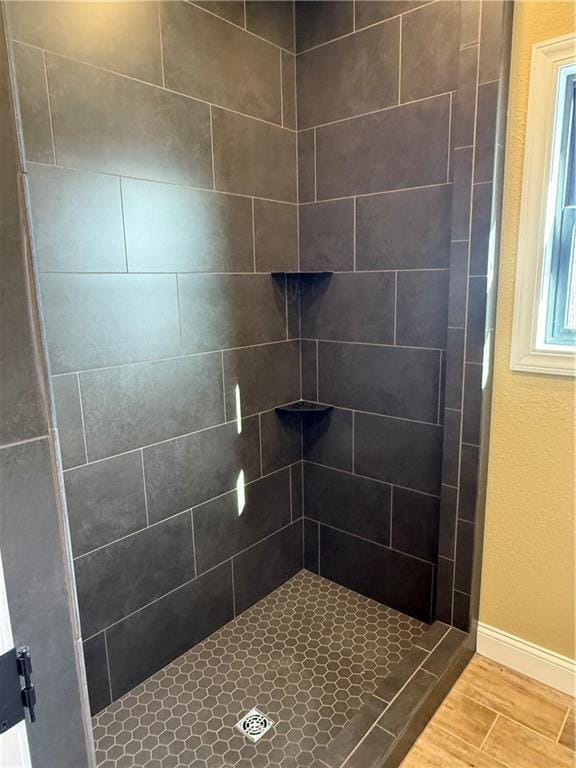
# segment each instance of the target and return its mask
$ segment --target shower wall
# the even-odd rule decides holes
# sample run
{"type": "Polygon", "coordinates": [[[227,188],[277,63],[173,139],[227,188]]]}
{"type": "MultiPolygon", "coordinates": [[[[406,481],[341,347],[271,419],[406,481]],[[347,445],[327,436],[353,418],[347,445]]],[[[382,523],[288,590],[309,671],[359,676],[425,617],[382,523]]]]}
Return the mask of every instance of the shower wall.
{"type": "Polygon", "coordinates": [[[283,280],[272,280],[269,271],[298,268],[294,31],[292,3],[201,3],[211,10],[186,3],[10,3],[10,20],[26,151],[37,264],[64,468],[64,477],[92,711],[98,711],[269,592],[302,568],[300,421],[279,420],[273,407],[301,397],[297,317],[283,280]]]}
{"type": "Polygon", "coordinates": [[[330,416],[304,426],[305,566],[348,587],[426,621],[432,620],[438,534],[444,409],[443,402],[449,276],[455,97],[457,84],[460,3],[355,2],[297,2],[297,69],[301,268],[334,271],[332,278],[302,288],[302,356],[304,397],[335,406],[330,416]]]}

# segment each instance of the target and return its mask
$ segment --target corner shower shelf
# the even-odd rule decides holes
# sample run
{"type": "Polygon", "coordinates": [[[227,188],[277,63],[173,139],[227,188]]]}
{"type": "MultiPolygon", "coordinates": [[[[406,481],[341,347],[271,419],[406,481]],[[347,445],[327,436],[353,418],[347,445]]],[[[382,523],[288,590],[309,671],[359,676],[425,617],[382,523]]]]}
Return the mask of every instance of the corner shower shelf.
{"type": "Polygon", "coordinates": [[[275,412],[282,414],[318,414],[325,413],[333,409],[333,406],[302,400],[275,408],[275,412]]]}
{"type": "Polygon", "coordinates": [[[276,271],[271,273],[272,277],[284,277],[304,279],[309,278],[325,278],[330,276],[334,273],[331,271],[276,271]]]}

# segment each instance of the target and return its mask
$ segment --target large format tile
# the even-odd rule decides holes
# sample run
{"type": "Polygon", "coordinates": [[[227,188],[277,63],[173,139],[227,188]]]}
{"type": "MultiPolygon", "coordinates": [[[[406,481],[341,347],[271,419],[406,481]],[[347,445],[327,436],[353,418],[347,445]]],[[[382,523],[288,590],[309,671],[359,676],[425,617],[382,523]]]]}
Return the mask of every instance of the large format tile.
{"type": "Polygon", "coordinates": [[[236,614],[242,612],[293,576],[302,568],[303,557],[302,536],[302,521],[299,520],[238,555],[233,559],[233,566],[236,614]]]}
{"type": "Polygon", "coordinates": [[[107,69],[157,84],[162,84],[162,75],[159,25],[157,4],[152,2],[109,3],[95,2],[76,3],[64,2],[31,2],[27,3],[15,3],[9,10],[11,33],[14,39],[107,69]]]}
{"type": "Polygon", "coordinates": [[[75,556],[81,555],[90,550],[100,547],[146,526],[147,522],[143,472],[141,453],[137,451],[77,468],[65,473],[64,478],[68,515],[73,552],[75,556]]]}
{"type": "Polygon", "coordinates": [[[77,592],[83,635],[87,637],[96,633],[194,577],[194,557],[190,513],[185,513],[176,517],[131,535],[123,539],[76,559],[75,565],[77,592]]]}
{"type": "Polygon", "coordinates": [[[40,272],[46,271],[69,272],[125,272],[127,268],[124,241],[120,179],[108,175],[69,170],[50,166],[29,164],[28,175],[36,252],[40,272]]]}
{"type": "Polygon", "coordinates": [[[56,56],[47,55],[47,64],[52,120],[57,161],[62,165],[122,174],[128,176],[212,188],[212,174],[209,106],[189,98],[56,56]]]}
{"type": "Polygon", "coordinates": [[[286,468],[278,472],[270,475],[245,486],[243,494],[236,490],[193,508],[194,538],[198,572],[203,572],[224,561],[291,522],[290,497],[290,471],[286,468]]]}
{"type": "Polygon", "coordinates": [[[397,284],[396,337],[396,344],[419,347],[430,347],[444,349],[446,345],[446,337],[448,304],[449,270],[399,271],[397,284]]]}
{"type": "Polygon", "coordinates": [[[300,52],[321,44],[340,36],[353,31],[354,25],[354,3],[350,0],[306,0],[306,2],[296,2],[296,50],[300,52]]]}
{"type": "Polygon", "coordinates": [[[89,458],[93,460],[218,424],[224,422],[222,386],[221,355],[216,353],[200,356],[118,367],[84,373],[80,377],[89,458]]]}
{"type": "Polygon", "coordinates": [[[480,748],[497,716],[495,712],[480,704],[472,699],[462,695],[458,691],[458,686],[454,689],[444,701],[435,716],[434,721],[440,727],[476,747],[480,748]]]}
{"type": "Polygon", "coordinates": [[[215,183],[217,190],[240,193],[274,200],[292,202],[296,202],[296,136],[294,132],[247,117],[220,109],[212,108],[215,183]]]}
{"type": "Polygon", "coordinates": [[[255,267],[256,271],[266,272],[275,271],[298,271],[298,209],[296,205],[258,200],[254,200],[254,247],[255,267]]]}
{"type": "Polygon", "coordinates": [[[356,245],[356,259],[357,269],[394,269],[439,268],[448,266],[450,241],[451,191],[450,184],[362,197],[357,200],[356,245]]]}
{"type": "Polygon", "coordinates": [[[400,695],[392,701],[378,721],[378,725],[388,732],[396,735],[400,734],[413,715],[414,711],[438,680],[435,676],[419,668],[410,679],[400,695]]]}
{"type": "Polygon", "coordinates": [[[63,468],[65,469],[85,463],[86,457],[78,379],[76,374],[68,374],[52,378],[52,389],[56,414],[56,423],[58,430],[63,468]]]}
{"type": "Polygon", "coordinates": [[[305,270],[353,270],[354,256],[354,201],[349,199],[304,205],[299,208],[299,225],[300,269],[305,270]]]}
{"type": "Polygon", "coordinates": [[[251,202],[248,198],[211,192],[173,185],[122,178],[122,188],[128,264],[130,270],[137,272],[244,272],[253,270],[252,219],[251,202]]]}
{"type": "Polygon", "coordinates": [[[47,163],[55,163],[50,116],[50,109],[47,90],[44,57],[43,52],[35,48],[14,43],[13,48],[20,115],[25,148],[25,154],[28,161],[47,163]]]}
{"type": "Polygon", "coordinates": [[[315,159],[315,135],[314,130],[298,131],[298,188],[299,202],[301,203],[314,201],[316,196],[315,159]]]}
{"type": "Polygon", "coordinates": [[[554,743],[531,730],[505,718],[499,718],[486,740],[483,750],[489,755],[505,765],[512,765],[516,768],[532,768],[536,766],[540,768],[573,768],[574,762],[574,753],[560,744],[554,743]]]}
{"type": "Polygon", "coordinates": [[[348,410],[332,409],[331,411],[307,418],[303,424],[303,455],[305,459],[320,464],[348,471],[352,471],[352,450],[353,444],[352,435],[353,413],[348,410]]]}
{"type": "Polygon", "coordinates": [[[430,604],[433,582],[433,565],[379,545],[321,525],[320,530],[320,575],[321,575],[359,593],[423,621],[430,621],[430,604]],[[358,563],[362,563],[362,568],[358,568],[358,563]]]}
{"type": "MultiPolygon", "coordinates": [[[[471,146],[474,142],[474,125],[476,102],[476,88],[478,57],[478,46],[471,46],[460,51],[458,61],[458,88],[453,102],[454,118],[453,124],[454,128],[453,145],[457,147],[471,146]]],[[[466,3],[460,6],[472,5],[474,3],[466,3]]]]}
{"type": "Polygon", "coordinates": [[[194,4],[210,12],[242,27],[245,27],[245,5],[244,0],[199,0],[194,4]]]}
{"type": "MultiPolygon", "coordinates": [[[[284,126],[295,130],[297,121],[296,94],[296,59],[294,55],[283,51],[282,54],[282,123],[284,126]]],[[[270,4],[275,5],[278,3],[274,1],[270,4]]],[[[256,4],[262,4],[261,1],[256,4]]]]}
{"type": "Polygon", "coordinates": [[[180,355],[180,336],[176,279],[173,275],[128,275],[58,274],[43,274],[41,281],[43,311],[52,371],[58,373],[180,355]]]}
{"type": "Polygon", "coordinates": [[[152,523],[175,514],[235,488],[241,469],[247,483],[260,475],[260,449],[257,417],[242,420],[242,430],[240,435],[235,422],[174,439],[144,449],[143,453],[149,516],[152,523]]]}
{"type": "Polygon", "coordinates": [[[457,524],[456,553],[455,570],[455,579],[454,588],[459,591],[470,594],[471,590],[471,585],[473,565],[475,527],[473,523],[458,519],[457,524]]]}
{"type": "Polygon", "coordinates": [[[381,347],[373,345],[319,342],[319,400],[332,405],[430,422],[436,422],[438,410],[438,385],[440,358],[438,352],[430,350],[418,350],[394,347],[381,347]]]}
{"type": "Polygon", "coordinates": [[[460,3],[450,0],[429,4],[405,16],[402,21],[402,77],[401,100],[407,101],[456,90],[458,82],[459,12],[460,3]]]}
{"type": "Polygon", "coordinates": [[[395,549],[429,561],[435,563],[437,558],[438,546],[439,501],[435,497],[400,488],[394,487],[392,497],[392,509],[391,546],[395,549]]]}
{"type": "Polygon", "coordinates": [[[355,28],[358,29],[371,25],[411,10],[427,2],[429,0],[356,0],[355,5],[355,28]]]}
{"type": "Polygon", "coordinates": [[[298,125],[300,129],[385,108],[398,103],[398,70],[400,25],[398,19],[341,39],[302,54],[298,56],[298,125]]]}
{"type": "Polygon", "coordinates": [[[410,751],[402,764],[402,768],[436,768],[442,766],[449,766],[453,768],[467,768],[471,766],[478,768],[502,768],[498,764],[485,762],[481,753],[468,743],[445,731],[432,722],[425,730],[410,751]]]}
{"type": "Polygon", "coordinates": [[[401,486],[438,495],[440,487],[442,448],[442,427],[380,416],[357,413],[355,417],[355,471],[359,473],[401,486]]]}
{"type": "Polygon", "coordinates": [[[86,672],[91,715],[95,715],[111,703],[111,694],[108,676],[108,671],[105,636],[103,632],[83,642],[84,661],[86,672]]]}
{"type": "Polygon", "coordinates": [[[230,108],[277,123],[281,122],[280,52],[273,46],[218,18],[184,2],[161,3],[163,58],[166,87],[218,105],[230,108]]]}
{"type": "Polygon", "coordinates": [[[224,352],[224,371],[227,419],[236,419],[237,390],[241,409],[241,415],[246,416],[297,400],[300,396],[299,353],[298,343],[291,341],[224,352]]]}
{"type": "Polygon", "coordinates": [[[305,517],[385,545],[390,545],[390,531],[391,489],[388,485],[340,471],[305,462],[304,467],[304,483],[305,517]]]}
{"type": "Polygon", "coordinates": [[[292,0],[246,0],[246,28],[269,41],[290,51],[294,51],[294,9],[292,0]]]}
{"type": "Polygon", "coordinates": [[[304,557],[303,566],[305,569],[314,573],[318,573],[319,565],[319,524],[312,520],[304,519],[304,557]]]}
{"type": "Polygon", "coordinates": [[[470,275],[486,275],[488,271],[488,265],[491,230],[491,213],[493,184],[474,184],[473,189],[473,197],[470,254],[470,275]]]}
{"type": "Polygon", "coordinates": [[[476,130],[476,145],[474,159],[474,183],[493,181],[496,143],[496,128],[499,85],[499,81],[483,84],[478,88],[476,130]]]}
{"type": "Polygon", "coordinates": [[[265,475],[301,460],[302,456],[302,417],[298,414],[279,414],[274,411],[268,411],[260,414],[262,473],[265,475]]]}
{"type": "Polygon", "coordinates": [[[233,618],[233,595],[230,563],[226,563],[183,586],[117,624],[107,632],[113,698],[118,698],[133,688],[139,683],[218,629],[233,618]]]}
{"type": "Polygon", "coordinates": [[[221,349],[227,349],[284,340],[287,334],[285,282],[271,279],[269,275],[178,275],[178,291],[183,353],[188,354],[221,349]]]}
{"type": "Polygon", "coordinates": [[[475,277],[469,279],[467,319],[466,362],[482,364],[484,357],[485,330],[486,312],[487,290],[487,277],[475,277]]]}
{"type": "Polygon", "coordinates": [[[309,285],[303,284],[301,298],[301,320],[302,334],[303,338],[390,344],[394,343],[395,280],[393,273],[369,274],[348,273],[334,275],[329,279],[309,285]]]}
{"type": "Polygon", "coordinates": [[[446,179],[449,112],[449,96],[443,96],[388,109],[382,112],[322,127],[316,131],[317,148],[316,157],[318,198],[322,199],[443,183],[446,179]]]}

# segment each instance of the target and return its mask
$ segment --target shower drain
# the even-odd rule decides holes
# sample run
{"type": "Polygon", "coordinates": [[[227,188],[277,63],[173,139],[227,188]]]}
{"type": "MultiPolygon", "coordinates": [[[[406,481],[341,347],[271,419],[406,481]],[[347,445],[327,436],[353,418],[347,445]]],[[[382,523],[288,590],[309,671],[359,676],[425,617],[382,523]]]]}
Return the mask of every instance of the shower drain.
{"type": "Polygon", "coordinates": [[[241,718],[236,727],[239,731],[249,738],[251,741],[256,742],[273,726],[273,722],[265,714],[254,708],[241,718]]]}

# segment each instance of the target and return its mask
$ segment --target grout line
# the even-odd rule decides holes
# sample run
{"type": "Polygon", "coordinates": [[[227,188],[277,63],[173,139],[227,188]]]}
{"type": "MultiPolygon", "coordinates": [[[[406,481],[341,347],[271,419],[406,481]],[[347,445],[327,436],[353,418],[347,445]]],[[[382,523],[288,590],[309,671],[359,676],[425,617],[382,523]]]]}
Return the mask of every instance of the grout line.
{"type": "Polygon", "coordinates": [[[393,346],[396,347],[397,345],[397,312],[398,280],[398,269],[394,273],[394,316],[393,339],[393,346]]]}
{"type": "MultiPolygon", "coordinates": [[[[192,278],[208,276],[234,277],[239,276],[272,276],[272,271],[236,271],[230,272],[192,271],[176,270],[172,270],[148,272],[137,270],[111,272],[78,270],[61,271],[57,270],[41,270],[39,274],[64,275],[102,276],[106,277],[115,276],[129,277],[143,275],[147,276],[170,275],[178,275],[192,278]]],[[[450,272],[450,267],[407,267],[403,268],[344,270],[332,270],[333,275],[349,275],[388,274],[396,272],[403,273],[428,272],[450,272]]],[[[237,349],[274,343],[275,342],[263,342],[225,349],[237,349]]],[[[469,275],[470,279],[487,279],[487,274],[469,275]]],[[[60,373],[53,374],[53,376],[66,375],[74,371],[67,371],[60,373]]],[[[188,356],[206,354],[210,352],[200,352],[196,353],[188,353],[188,356]]],[[[447,326],[453,329],[462,329],[464,326],[447,326]]],[[[456,243],[467,243],[467,239],[462,241],[452,241],[456,243]]],[[[117,365],[128,365],[129,363],[118,363],[117,365]]],[[[370,342],[348,342],[352,343],[372,343],[370,342]]],[[[219,351],[219,348],[211,351],[219,351]]],[[[166,358],[156,358],[161,360],[166,358]]]]}
{"type": "Polygon", "coordinates": [[[285,127],[284,105],[283,90],[283,64],[282,59],[283,55],[281,49],[279,52],[280,74],[280,104],[281,126],[285,127]]]}
{"type": "Polygon", "coordinates": [[[258,417],[259,441],[259,452],[260,474],[260,478],[264,477],[263,468],[262,442],[262,430],[261,419],[261,415],[259,412],[258,417]]]}
{"type": "Polygon", "coordinates": [[[231,568],[232,593],[233,607],[233,615],[235,619],[237,614],[236,609],[235,581],[234,558],[233,556],[230,560],[231,568]]]}
{"type": "Polygon", "coordinates": [[[393,548],[393,522],[394,500],[394,487],[395,486],[391,485],[390,492],[390,509],[389,532],[389,540],[390,544],[389,545],[392,550],[393,548]]]}
{"type": "MultiPolygon", "coordinates": [[[[435,494],[401,485],[397,483],[393,483],[374,477],[347,470],[326,465],[320,464],[309,459],[303,459],[306,463],[326,469],[329,469],[335,472],[339,472],[359,478],[364,479],[368,479],[380,484],[391,487],[393,486],[402,490],[405,490],[428,497],[436,499],[440,499],[440,496],[435,494]]],[[[447,560],[451,558],[443,558],[447,560]]]]}
{"type": "Polygon", "coordinates": [[[320,529],[320,524],[321,523],[317,522],[317,548],[318,570],[318,575],[321,575],[321,560],[320,529]]]}
{"type": "Polygon", "coordinates": [[[316,340],[316,401],[320,403],[319,375],[319,342],[320,341],[316,340]]]}
{"type": "MultiPolygon", "coordinates": [[[[17,447],[23,445],[49,439],[52,433],[52,429],[50,431],[42,435],[36,437],[19,440],[13,442],[7,443],[0,445],[0,451],[17,447]]],[[[78,465],[79,466],[85,466],[86,464],[78,465]]]]}
{"type": "Polygon", "coordinates": [[[111,679],[110,663],[109,658],[108,643],[106,629],[103,630],[104,637],[107,674],[109,690],[111,703],[115,702],[114,701],[111,679]]]}
{"type": "Polygon", "coordinates": [[[317,190],[317,135],[316,128],[313,128],[313,148],[314,170],[314,201],[318,201],[317,190]]]}
{"type": "Polygon", "coordinates": [[[146,523],[146,527],[150,527],[149,515],[148,502],[146,482],[146,477],[144,461],[143,450],[144,449],[140,448],[141,467],[142,471],[144,497],[145,507],[146,523]]]}
{"type": "Polygon", "coordinates": [[[80,377],[79,373],[76,373],[77,388],[79,400],[80,410],[82,429],[83,438],[86,460],[86,464],[90,463],[87,445],[86,431],[85,424],[83,403],[80,382],[80,377]]]}
{"type": "Polygon", "coordinates": [[[568,707],[567,711],[560,728],[558,734],[556,738],[556,742],[559,742],[559,740],[561,736],[570,714],[570,707],[568,707]]]}
{"type": "MultiPolygon", "coordinates": [[[[224,424],[228,423],[228,419],[226,398],[225,375],[224,352],[222,350],[220,354],[221,358],[221,368],[222,388],[224,419],[224,424]]],[[[194,433],[187,433],[190,434],[196,434],[194,433]]]]}
{"type": "Polygon", "coordinates": [[[351,473],[355,475],[355,412],[356,411],[352,410],[352,450],[351,473]]]}
{"type": "MultiPolygon", "coordinates": [[[[121,211],[122,223],[123,244],[124,250],[124,259],[126,267],[125,273],[130,273],[128,259],[128,251],[126,233],[126,221],[122,177],[118,176],[121,211]]],[[[100,274],[111,274],[109,273],[97,273],[100,274]]],[[[62,273],[65,274],[72,274],[70,273],[62,273]]]]}
{"type": "Polygon", "coordinates": [[[165,70],[164,63],[163,44],[162,29],[161,6],[159,2],[157,11],[158,17],[159,32],[160,52],[160,58],[162,78],[162,87],[165,88],[165,70]]]}
{"type": "Polygon", "coordinates": [[[196,578],[198,575],[198,563],[196,551],[195,533],[194,526],[194,516],[193,512],[195,511],[191,507],[190,512],[191,523],[192,539],[192,544],[194,560],[194,573],[196,578]]]}
{"type": "Polygon", "coordinates": [[[178,320],[179,333],[180,349],[180,355],[182,356],[184,353],[184,349],[182,329],[182,316],[181,309],[179,275],[175,273],[176,291],[177,304],[178,320]]]}
{"type": "Polygon", "coordinates": [[[55,145],[54,133],[52,115],[52,110],[48,77],[47,67],[46,50],[40,49],[42,52],[42,57],[45,83],[47,96],[49,121],[51,137],[51,143],[53,155],[53,165],[57,165],[57,161],[55,145]]]}
{"type": "Polygon", "coordinates": [[[291,522],[295,522],[293,504],[292,481],[292,464],[289,467],[289,492],[290,512],[291,522]]]}
{"type": "Polygon", "coordinates": [[[213,108],[211,104],[209,107],[210,137],[211,149],[212,184],[213,188],[216,191],[215,176],[215,155],[214,148],[213,125],[213,108]]]}
{"type": "Polygon", "coordinates": [[[444,391],[446,387],[446,376],[447,360],[444,356],[444,350],[440,350],[440,354],[438,380],[438,398],[437,419],[437,423],[441,426],[442,406],[442,396],[443,392],[442,381],[444,372],[444,391]]]}
{"type": "Polygon", "coordinates": [[[398,102],[400,105],[402,92],[401,88],[402,82],[402,40],[403,22],[402,15],[400,15],[399,20],[399,50],[398,57],[399,55],[398,74],[398,102]]]}
{"type": "Polygon", "coordinates": [[[447,175],[446,180],[448,184],[450,181],[451,157],[452,124],[453,110],[453,92],[450,93],[449,109],[448,130],[447,162],[447,175]]]}
{"type": "Polygon", "coordinates": [[[483,739],[479,748],[477,748],[481,751],[482,751],[490,735],[496,724],[501,716],[498,712],[488,731],[483,739]]]}
{"type": "Polygon", "coordinates": [[[357,269],[356,250],[356,233],[357,211],[357,199],[355,196],[353,199],[353,270],[355,273],[357,269]]]}
{"type": "MultiPolygon", "coordinates": [[[[253,257],[254,273],[257,274],[256,251],[256,246],[255,223],[255,202],[253,196],[251,199],[252,231],[252,245],[253,257]]],[[[230,274],[229,272],[225,274],[230,274]]]]}
{"type": "MultiPolygon", "coordinates": [[[[243,29],[247,31],[247,15],[246,0],[243,0],[243,29]]],[[[227,21],[226,19],[223,20],[227,21]]],[[[222,17],[217,17],[220,18],[222,17]]]]}
{"type": "MultiPolygon", "coordinates": [[[[423,351],[428,352],[440,352],[445,351],[441,348],[437,347],[420,347],[409,345],[399,344],[397,345],[378,342],[354,341],[303,337],[303,340],[320,342],[324,344],[331,344],[348,345],[380,348],[393,349],[406,349],[423,351]]],[[[286,340],[281,340],[278,342],[271,342],[274,343],[281,343],[286,340]]],[[[194,353],[197,354],[207,354],[205,353],[194,353]]],[[[480,363],[475,364],[480,365],[480,363]]]]}
{"type": "Polygon", "coordinates": [[[289,318],[288,295],[288,278],[285,274],[283,282],[284,282],[285,314],[285,324],[286,328],[285,333],[285,337],[287,341],[290,340],[289,329],[289,318]]]}

